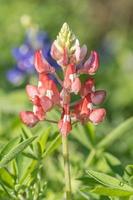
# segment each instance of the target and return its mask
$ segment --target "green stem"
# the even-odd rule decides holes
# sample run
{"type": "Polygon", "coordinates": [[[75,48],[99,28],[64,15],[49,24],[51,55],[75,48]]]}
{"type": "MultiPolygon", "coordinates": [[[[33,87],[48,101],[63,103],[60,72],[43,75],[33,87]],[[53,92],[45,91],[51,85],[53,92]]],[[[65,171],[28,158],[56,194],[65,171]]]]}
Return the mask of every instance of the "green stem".
{"type": "Polygon", "coordinates": [[[65,188],[66,196],[66,200],[72,200],[71,189],[71,179],[70,170],[69,155],[68,139],[68,137],[66,136],[62,136],[62,143],[63,151],[64,165],[65,181],[65,188]]]}

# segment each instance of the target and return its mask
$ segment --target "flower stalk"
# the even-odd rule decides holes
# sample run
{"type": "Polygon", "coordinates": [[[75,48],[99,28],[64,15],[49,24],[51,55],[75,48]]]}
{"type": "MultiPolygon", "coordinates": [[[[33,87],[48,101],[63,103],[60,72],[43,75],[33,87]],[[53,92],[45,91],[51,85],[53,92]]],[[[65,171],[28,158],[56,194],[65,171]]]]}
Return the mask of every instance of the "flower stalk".
{"type": "Polygon", "coordinates": [[[69,148],[68,141],[68,137],[62,136],[62,147],[64,162],[64,167],[65,183],[65,188],[66,196],[66,200],[72,200],[71,184],[71,178],[70,169],[69,154],[69,148]]]}

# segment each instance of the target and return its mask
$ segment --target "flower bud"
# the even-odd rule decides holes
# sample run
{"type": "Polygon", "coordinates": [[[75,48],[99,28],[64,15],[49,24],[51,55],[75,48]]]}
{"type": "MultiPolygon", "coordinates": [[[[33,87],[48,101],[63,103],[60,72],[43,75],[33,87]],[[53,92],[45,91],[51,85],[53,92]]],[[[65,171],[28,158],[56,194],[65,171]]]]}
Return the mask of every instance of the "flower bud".
{"type": "Polygon", "coordinates": [[[97,52],[96,51],[92,51],[90,56],[86,62],[84,63],[83,67],[78,70],[80,73],[85,73],[91,75],[96,74],[94,73],[98,70],[99,66],[99,57],[97,52]]]}
{"type": "Polygon", "coordinates": [[[97,124],[103,121],[106,115],[106,110],[102,108],[98,108],[100,109],[95,109],[90,113],[89,118],[92,123],[97,124]]]}
{"type": "Polygon", "coordinates": [[[36,125],[39,120],[35,115],[33,112],[29,111],[24,111],[26,112],[22,111],[24,112],[20,112],[20,117],[23,123],[30,127],[32,127],[36,125]]]}
{"type": "Polygon", "coordinates": [[[106,96],[106,92],[103,90],[98,90],[100,91],[96,91],[92,93],[91,94],[91,100],[93,104],[97,105],[103,103],[104,100],[106,96]]]}

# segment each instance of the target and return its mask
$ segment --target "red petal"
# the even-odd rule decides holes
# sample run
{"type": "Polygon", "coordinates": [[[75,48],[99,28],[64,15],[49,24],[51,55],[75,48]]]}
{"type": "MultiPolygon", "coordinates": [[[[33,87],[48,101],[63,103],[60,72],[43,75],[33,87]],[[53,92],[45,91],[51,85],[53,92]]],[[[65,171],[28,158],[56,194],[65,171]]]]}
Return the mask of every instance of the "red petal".
{"type": "Polygon", "coordinates": [[[104,100],[106,96],[106,92],[104,90],[100,90],[98,91],[97,91],[93,93],[91,93],[91,97],[92,103],[94,103],[96,105],[101,104],[104,100]]]}
{"type": "Polygon", "coordinates": [[[80,93],[82,97],[83,97],[87,95],[92,92],[92,91],[94,87],[94,79],[90,78],[82,85],[80,93]]]}
{"type": "Polygon", "coordinates": [[[52,107],[53,105],[52,101],[46,96],[40,98],[40,103],[44,111],[45,112],[49,111],[52,107]]]}
{"type": "Polygon", "coordinates": [[[20,113],[20,117],[23,123],[30,127],[32,127],[36,125],[39,120],[34,114],[33,112],[29,111],[25,111],[24,113],[24,111],[20,113]]]}
{"type": "Polygon", "coordinates": [[[81,110],[80,115],[87,117],[89,116],[91,109],[87,106],[90,104],[91,106],[91,102],[90,97],[89,95],[85,97],[82,102],[81,110]]]}
{"type": "Polygon", "coordinates": [[[91,112],[89,117],[90,121],[94,123],[95,124],[97,124],[103,121],[106,115],[106,110],[102,108],[98,109],[95,109],[91,112]]]}
{"type": "Polygon", "coordinates": [[[55,71],[55,69],[48,63],[44,57],[43,58],[42,51],[41,50],[37,50],[35,53],[35,57],[34,61],[35,67],[37,71],[37,72],[41,73],[45,72],[43,73],[54,73],[55,71]]]}

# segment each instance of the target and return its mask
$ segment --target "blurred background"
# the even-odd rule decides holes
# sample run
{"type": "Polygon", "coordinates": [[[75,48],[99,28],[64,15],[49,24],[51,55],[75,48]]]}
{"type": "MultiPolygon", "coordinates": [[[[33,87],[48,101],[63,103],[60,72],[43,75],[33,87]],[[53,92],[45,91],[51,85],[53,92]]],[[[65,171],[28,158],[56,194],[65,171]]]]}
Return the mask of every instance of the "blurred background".
{"type": "MultiPolygon", "coordinates": [[[[101,60],[100,69],[96,75],[96,89],[105,89],[107,92],[107,97],[103,107],[106,107],[107,111],[107,118],[103,123],[95,128],[97,140],[99,140],[111,131],[115,127],[129,117],[133,115],[133,0],[82,0],[84,1],[78,0],[25,0],[21,1],[15,0],[0,0],[0,139],[0,143],[4,143],[11,138],[21,134],[21,123],[18,114],[21,110],[25,110],[31,107],[25,92],[25,85],[29,82],[36,83],[36,76],[32,66],[32,62],[34,50],[39,47],[43,48],[46,55],[50,60],[48,51],[51,43],[55,38],[61,27],[64,22],[67,22],[75,34],[79,39],[81,44],[85,43],[88,47],[88,52],[94,49],[99,52],[101,60]],[[22,65],[26,68],[25,70],[21,69],[22,65]],[[31,66],[28,70],[27,66],[31,66]]],[[[124,136],[119,143],[119,150],[116,142],[110,151],[117,153],[118,156],[123,162],[128,163],[133,155],[132,142],[133,144],[133,135],[129,134],[129,136],[124,136]]],[[[34,133],[41,127],[37,126],[33,131],[34,133]]]]}

